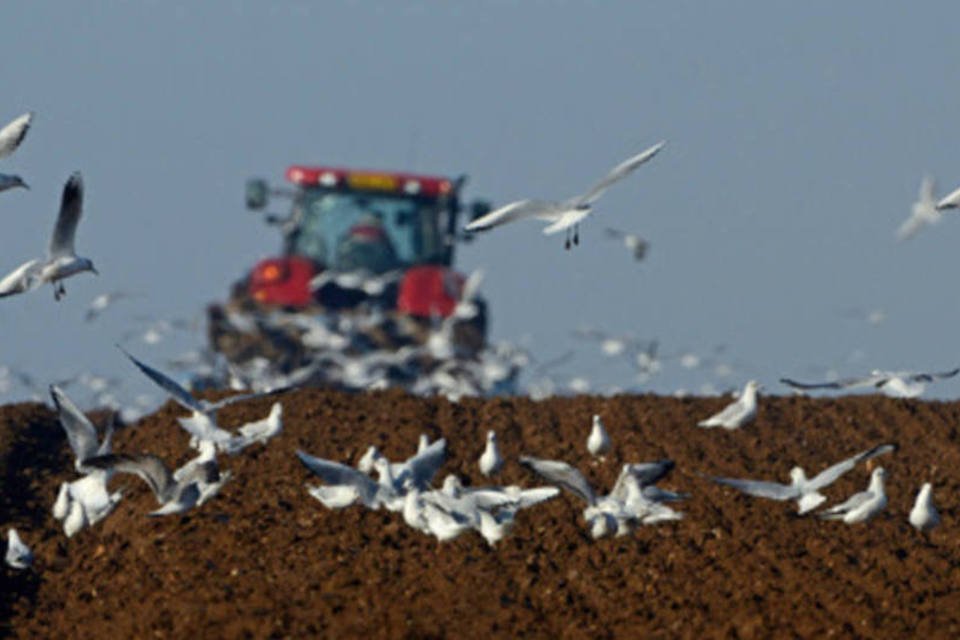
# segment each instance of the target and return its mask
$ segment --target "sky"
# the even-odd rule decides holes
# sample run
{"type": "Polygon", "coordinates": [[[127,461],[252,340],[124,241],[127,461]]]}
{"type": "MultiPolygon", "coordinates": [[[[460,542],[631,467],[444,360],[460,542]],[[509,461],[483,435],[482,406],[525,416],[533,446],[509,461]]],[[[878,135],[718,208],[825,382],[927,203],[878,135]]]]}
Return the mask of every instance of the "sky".
{"type": "MultiPolygon", "coordinates": [[[[953,289],[960,221],[952,215],[903,244],[893,234],[908,214],[924,173],[936,176],[942,194],[960,185],[957,3],[939,2],[888,7],[866,2],[355,2],[124,2],[95,2],[6,3],[0,8],[1,122],[32,109],[37,115],[27,140],[0,170],[21,174],[33,189],[0,194],[2,273],[44,253],[66,177],[81,169],[86,183],[85,213],[77,235],[77,252],[93,259],[101,275],[83,274],[66,282],[67,298],[56,304],[49,287],[0,301],[0,363],[28,372],[42,385],[86,370],[123,377],[137,390],[136,373],[113,345],[153,319],[193,318],[197,329],[151,345],[132,339],[129,349],[157,364],[203,341],[203,311],[257,260],[279,251],[279,235],[242,206],[244,180],[257,175],[279,183],[288,164],[309,163],[470,175],[464,196],[502,203],[525,197],[564,198],[581,192],[616,163],[660,140],[668,141],[662,153],[607,193],[581,229],[581,245],[571,252],[529,220],[492,230],[459,249],[456,266],[465,273],[483,268],[493,339],[522,343],[541,363],[572,350],[573,358],[552,373],[560,379],[585,377],[597,392],[615,387],[655,392],[735,387],[755,377],[772,393],[787,393],[777,378],[821,379],[829,368],[844,376],[880,369],[945,370],[960,364],[955,338],[960,302],[953,289]],[[597,345],[573,335],[582,326],[659,342],[663,370],[641,385],[626,362],[601,356],[597,345]],[[82,322],[85,307],[96,294],[117,289],[138,293],[92,323],[82,322]],[[650,242],[649,256],[640,264],[602,232],[607,226],[638,233],[650,242]],[[676,357],[691,351],[730,365],[731,373],[719,380],[709,368],[683,370],[676,357]],[[885,320],[872,325],[865,316],[879,309],[885,320]]],[[[930,388],[928,397],[957,397],[960,377],[930,388]]],[[[25,394],[13,387],[6,400],[25,394]]]]}

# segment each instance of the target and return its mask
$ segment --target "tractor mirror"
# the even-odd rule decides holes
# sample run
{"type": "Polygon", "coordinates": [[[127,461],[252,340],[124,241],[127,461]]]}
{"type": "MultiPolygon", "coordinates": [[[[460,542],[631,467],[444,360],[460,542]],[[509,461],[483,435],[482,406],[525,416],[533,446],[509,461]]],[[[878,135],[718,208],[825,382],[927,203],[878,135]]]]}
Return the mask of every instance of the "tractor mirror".
{"type": "Polygon", "coordinates": [[[261,210],[265,208],[267,204],[269,195],[269,187],[266,181],[258,178],[250,179],[246,182],[245,199],[247,209],[252,210],[261,210]]]}

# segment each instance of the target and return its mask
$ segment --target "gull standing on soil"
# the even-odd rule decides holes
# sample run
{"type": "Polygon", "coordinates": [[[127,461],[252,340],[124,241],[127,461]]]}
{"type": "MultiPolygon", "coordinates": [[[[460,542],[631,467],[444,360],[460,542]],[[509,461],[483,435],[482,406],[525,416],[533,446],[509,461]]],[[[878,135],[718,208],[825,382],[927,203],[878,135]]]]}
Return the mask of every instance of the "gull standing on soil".
{"type": "Polygon", "coordinates": [[[624,178],[659,152],[666,142],[659,142],[646,150],[626,160],[615,167],[584,194],[560,202],[526,199],[512,202],[489,213],[465,225],[465,231],[477,231],[489,229],[515,220],[532,217],[551,223],[543,229],[543,233],[548,235],[566,230],[565,248],[569,249],[573,245],[579,244],[579,223],[591,214],[593,205],[606,191],[610,186],[624,178]]]}
{"type": "Polygon", "coordinates": [[[504,463],[499,451],[497,437],[495,431],[490,430],[487,435],[485,448],[478,462],[480,470],[483,475],[488,477],[494,475],[499,472],[504,463]]]}
{"type": "Polygon", "coordinates": [[[875,370],[866,376],[847,378],[831,382],[817,383],[805,383],[786,378],[779,379],[782,383],[794,388],[802,390],[833,389],[849,389],[873,387],[889,397],[908,398],[914,398],[920,396],[925,390],[926,383],[953,377],[960,373],[960,367],[952,370],[941,372],[919,373],[901,371],[899,372],[875,370]]]}
{"type": "MultiPolygon", "coordinates": [[[[9,156],[17,149],[24,139],[30,127],[34,115],[31,111],[16,118],[0,130],[0,159],[9,156]]],[[[29,187],[19,175],[0,174],[0,191],[18,187],[29,189],[29,187]]]]}
{"type": "Polygon", "coordinates": [[[746,385],[738,399],[718,413],[698,423],[699,427],[722,427],[729,430],[737,429],[750,422],[755,418],[757,410],[757,395],[762,386],[758,382],[751,380],[746,385]]]}
{"type": "Polygon", "coordinates": [[[34,559],[33,553],[27,545],[23,542],[15,528],[8,529],[8,543],[5,555],[5,563],[12,568],[20,570],[26,569],[30,567],[34,559]]]}
{"type": "Polygon", "coordinates": [[[736,489],[748,495],[781,501],[796,500],[798,505],[798,513],[802,515],[816,508],[827,499],[819,491],[829,486],[859,463],[894,450],[895,446],[891,444],[883,444],[861,452],[829,467],[812,478],[808,479],[803,469],[797,465],[790,470],[791,484],[783,484],[775,482],[706,476],[713,482],[736,489]]]}
{"type": "Polygon", "coordinates": [[[587,449],[590,454],[594,456],[601,456],[611,449],[611,441],[605,429],[600,416],[595,414],[592,419],[592,427],[587,440],[587,449]]]}
{"type": "Polygon", "coordinates": [[[910,217],[900,225],[896,233],[897,240],[903,241],[913,236],[924,226],[938,223],[943,216],[936,204],[934,193],[935,185],[932,178],[925,176],[922,181],[917,201],[913,203],[910,217]]]}
{"type": "Polygon", "coordinates": [[[74,245],[75,234],[82,213],[83,185],[81,174],[77,171],[69,179],[64,187],[59,215],[50,240],[47,257],[43,259],[33,259],[23,264],[0,281],[0,298],[32,290],[48,282],[54,286],[54,299],[59,300],[66,294],[62,280],[87,270],[98,275],[91,259],[76,256],[74,245]]]}
{"type": "Polygon", "coordinates": [[[909,514],[909,523],[918,530],[925,531],[932,529],[940,524],[940,516],[932,498],[932,484],[928,482],[923,484],[916,498],[914,505],[909,514]]]}
{"type": "Polygon", "coordinates": [[[852,524],[867,521],[884,509],[887,505],[887,498],[884,488],[884,481],[886,477],[886,472],[883,467],[878,467],[872,472],[868,490],[855,494],[842,503],[834,506],[819,513],[819,517],[823,519],[839,519],[848,524],[852,524]]]}

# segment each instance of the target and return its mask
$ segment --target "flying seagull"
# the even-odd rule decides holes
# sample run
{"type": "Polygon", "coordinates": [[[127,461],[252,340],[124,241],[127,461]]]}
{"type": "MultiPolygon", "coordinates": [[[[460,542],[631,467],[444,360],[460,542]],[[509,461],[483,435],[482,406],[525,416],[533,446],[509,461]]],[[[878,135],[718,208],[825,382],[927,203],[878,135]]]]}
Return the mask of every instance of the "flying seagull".
{"type": "MultiPolygon", "coordinates": [[[[0,130],[0,159],[9,156],[17,149],[24,139],[30,127],[34,115],[31,111],[16,118],[0,130]]],[[[29,187],[19,175],[0,174],[0,191],[18,187],[29,189],[29,187]]]]}
{"type": "Polygon", "coordinates": [[[610,494],[598,496],[579,470],[564,462],[521,456],[519,462],[551,483],[588,503],[582,514],[590,530],[590,535],[596,539],[614,533],[621,535],[628,533],[637,523],[648,524],[683,518],[682,514],[674,511],[652,498],[646,490],[668,473],[674,466],[672,461],[664,460],[653,463],[625,464],[610,494]]]}
{"type": "Polygon", "coordinates": [[[221,480],[216,463],[191,465],[189,473],[174,474],[160,458],[152,454],[129,455],[125,454],[109,454],[88,459],[87,464],[96,468],[137,475],[147,483],[161,507],[150,513],[151,517],[183,513],[197,504],[201,495],[201,485],[214,484],[221,480]]]}
{"type": "Polygon", "coordinates": [[[934,194],[935,186],[933,179],[926,175],[922,181],[917,200],[913,203],[910,217],[901,224],[896,233],[896,237],[900,241],[910,238],[924,226],[938,223],[942,217],[942,212],[937,208],[934,194]]]}
{"type": "Polygon", "coordinates": [[[802,515],[814,509],[824,502],[827,498],[818,492],[832,484],[843,475],[851,470],[859,463],[894,450],[895,446],[891,444],[883,444],[861,452],[829,467],[812,478],[807,478],[803,469],[797,465],[790,470],[791,484],[783,484],[775,482],[707,476],[712,482],[731,487],[748,495],[781,501],[796,500],[798,505],[798,513],[802,515]]]}
{"type": "Polygon", "coordinates": [[[626,232],[612,228],[605,229],[607,236],[621,241],[624,246],[631,254],[636,262],[640,262],[644,259],[649,248],[649,243],[643,238],[636,234],[626,232]]]}
{"type": "Polygon", "coordinates": [[[526,218],[536,218],[550,223],[543,229],[543,233],[549,235],[566,230],[566,249],[579,243],[579,223],[591,214],[593,205],[606,191],[609,187],[627,176],[658,153],[666,143],[662,141],[619,164],[585,193],[560,202],[528,199],[511,202],[465,225],[465,231],[479,231],[489,229],[516,220],[526,218]]]}
{"type": "Polygon", "coordinates": [[[209,440],[215,443],[218,448],[228,450],[238,447],[237,437],[246,439],[246,435],[236,436],[216,425],[215,415],[218,410],[231,404],[277,394],[290,389],[292,387],[283,387],[270,391],[230,396],[215,402],[194,398],[192,394],[168,376],[140,361],[117,344],[117,346],[136,367],[169,395],[176,402],[193,413],[190,417],[178,419],[181,425],[196,441],[209,440]]]}
{"type": "Polygon", "coordinates": [[[50,240],[47,257],[43,259],[33,259],[23,264],[0,281],[0,297],[23,293],[36,288],[49,281],[54,287],[55,300],[60,300],[65,294],[65,289],[61,280],[85,271],[98,273],[90,259],[77,256],[74,249],[74,237],[82,213],[83,187],[82,175],[76,171],[69,179],[64,187],[59,215],[50,240]]]}
{"type": "Polygon", "coordinates": [[[804,390],[833,389],[837,390],[873,387],[888,396],[893,397],[913,398],[922,394],[925,389],[925,385],[936,380],[954,377],[960,372],[960,367],[948,371],[924,373],[904,372],[897,372],[874,370],[869,375],[860,377],[852,377],[830,382],[816,383],[805,383],[786,378],[781,378],[780,382],[796,389],[804,390]]]}

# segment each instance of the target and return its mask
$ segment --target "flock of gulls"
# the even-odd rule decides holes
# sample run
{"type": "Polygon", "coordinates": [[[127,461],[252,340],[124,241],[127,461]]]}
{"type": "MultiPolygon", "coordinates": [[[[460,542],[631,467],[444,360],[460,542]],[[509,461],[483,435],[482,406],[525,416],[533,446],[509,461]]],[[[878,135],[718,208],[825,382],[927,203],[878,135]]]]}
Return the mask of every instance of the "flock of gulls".
{"type": "MultiPolygon", "coordinates": [[[[432,485],[446,458],[446,439],[432,441],[423,433],[415,453],[404,461],[390,461],[372,444],[353,466],[297,450],[296,454],[303,466],[323,484],[306,484],[306,492],[330,510],[354,506],[398,512],[407,525],[442,542],[474,530],[492,547],[513,530],[517,514],[558,496],[562,490],[583,501],[582,519],[587,533],[594,539],[631,534],[638,527],[679,520],[685,515],[669,505],[692,498],[690,494],[665,489],[657,486],[675,467],[671,459],[624,464],[615,483],[605,494],[589,484],[582,472],[567,462],[523,455],[517,461],[547,485],[527,488],[516,485],[467,486],[455,473],[445,476],[438,489],[432,485]]],[[[123,490],[110,492],[108,485],[115,474],[134,474],[143,480],[155,495],[158,507],[146,515],[153,517],[182,514],[214,498],[232,475],[219,469],[218,455],[239,455],[250,445],[267,443],[282,432],[282,405],[275,402],[266,417],[231,430],[217,425],[217,411],[228,405],[279,393],[287,389],[230,396],[215,402],[200,400],[163,373],[123,351],[136,368],[190,414],[176,419],[197,455],[175,470],[157,455],[112,452],[113,424],[106,424],[103,435],[59,387],[51,385],[50,394],[75,459],[76,479],[61,484],[51,512],[68,538],[108,517],[123,497],[123,490]]],[[[867,488],[837,504],[821,509],[828,498],[820,492],[857,466],[896,450],[895,445],[884,443],[852,455],[809,477],[799,465],[789,471],[790,482],[711,476],[703,477],[747,495],[779,501],[796,501],[798,516],[815,513],[819,518],[853,524],[867,521],[887,508],[885,485],[887,474],[883,467],[873,468],[867,488]]],[[[757,413],[759,384],[751,380],[735,402],[697,423],[700,428],[738,429],[752,422],[757,413]]],[[[929,531],[941,522],[929,482],[922,485],[907,519],[919,531],[929,531]]],[[[599,415],[594,415],[584,446],[596,464],[602,464],[614,445],[599,415]]],[[[476,463],[482,476],[493,479],[505,465],[495,431],[488,431],[484,449],[476,463]]],[[[28,568],[34,556],[15,529],[10,528],[5,560],[14,569],[28,568]]]]}
{"type": "MultiPolygon", "coordinates": [[[[176,469],[155,454],[112,451],[113,424],[108,424],[102,435],[58,384],[48,390],[74,456],[75,479],[61,484],[51,512],[69,538],[107,518],[123,498],[123,489],[111,492],[108,485],[116,474],[132,474],[145,481],[157,500],[157,508],[146,515],[157,517],[184,513],[214,499],[232,474],[220,471],[217,457],[240,455],[247,447],[268,442],[282,432],[282,405],[276,402],[264,418],[229,430],[217,425],[217,412],[224,407],[310,383],[354,389],[374,389],[405,384],[414,393],[442,393],[455,400],[464,395],[486,395],[502,389],[529,360],[524,351],[506,346],[463,364],[453,337],[457,322],[474,318],[478,310],[475,296],[482,274],[473,274],[452,316],[438,321],[421,345],[386,354],[362,343],[371,330],[400,330],[375,313],[346,326],[344,317],[297,319],[237,313],[225,319],[240,329],[253,322],[276,332],[295,332],[299,341],[316,350],[315,357],[296,370],[278,377],[267,362],[253,361],[245,368],[229,368],[225,376],[230,387],[254,391],[213,402],[201,400],[170,377],[120,348],[139,371],[190,414],[177,420],[197,455],[176,469]]],[[[517,461],[547,485],[527,488],[516,485],[466,486],[457,475],[446,475],[438,489],[432,485],[446,458],[446,441],[421,438],[417,451],[403,462],[390,461],[372,445],[354,466],[297,451],[298,460],[323,484],[306,486],[306,492],[331,510],[357,505],[398,512],[409,526],[443,542],[474,530],[493,546],[512,531],[518,513],[552,499],[564,491],[583,501],[582,521],[591,538],[628,535],[638,527],[682,519],[685,515],[671,506],[692,496],[657,486],[675,468],[672,460],[623,464],[615,484],[606,492],[590,485],[581,471],[566,462],[523,455],[517,461]]],[[[896,449],[892,444],[882,444],[839,461],[811,478],[798,466],[789,471],[790,482],[705,476],[711,481],[754,497],[796,502],[798,513],[853,524],[868,520],[887,508],[884,468],[873,468],[867,488],[838,504],[822,508],[827,499],[821,491],[857,466],[896,449]]],[[[0,280],[0,297],[24,293],[51,283],[57,301],[65,294],[63,279],[88,271],[97,273],[91,260],[76,254],[73,241],[83,211],[83,179],[78,171],[67,180],[46,256],[27,261],[0,280]]],[[[481,231],[527,217],[546,221],[545,234],[566,233],[565,248],[579,244],[579,228],[605,191],[654,157],[665,146],[662,141],[617,165],[583,194],[559,202],[527,199],[511,202],[466,225],[467,232],[481,231]]],[[[929,382],[958,375],[958,369],[935,373],[873,371],[865,377],[806,383],[783,377],[781,382],[800,391],[865,387],[898,397],[916,397],[929,382]]],[[[937,201],[932,180],[925,179],[911,216],[896,233],[903,240],[938,219],[944,210],[960,207],[960,189],[937,201]]],[[[700,428],[740,429],[756,417],[761,384],[751,380],[731,405],[697,423],[700,428]]],[[[923,485],[907,520],[924,532],[940,524],[930,482],[923,485]]],[[[24,139],[33,119],[28,112],[0,130],[0,159],[12,154],[24,139]]],[[[34,556],[15,529],[9,528],[5,563],[16,570],[30,567],[34,556]]],[[[494,478],[504,466],[495,431],[489,431],[478,466],[483,477],[494,478]]],[[[600,464],[613,445],[600,417],[595,415],[585,446],[600,464]]],[[[645,257],[649,244],[639,236],[608,228],[607,235],[621,242],[638,261],[645,257]]],[[[658,368],[656,344],[630,348],[638,369],[652,375],[658,368]]],[[[91,321],[124,294],[100,295],[89,307],[86,320],[91,321]]],[[[339,277],[338,287],[385,288],[385,282],[339,277]]],[[[20,176],[0,174],[0,191],[27,186],[20,176]]],[[[628,347],[604,337],[601,346],[608,355],[620,355],[628,347]]]]}

